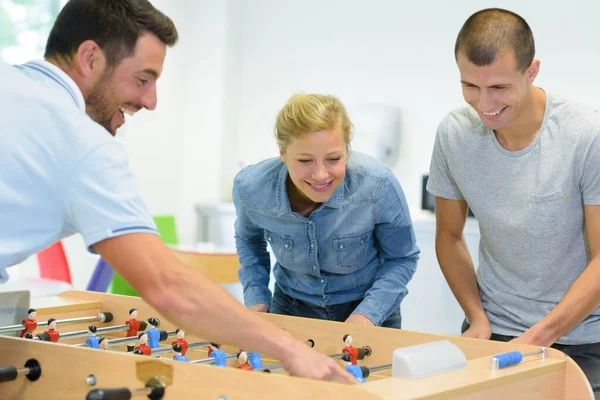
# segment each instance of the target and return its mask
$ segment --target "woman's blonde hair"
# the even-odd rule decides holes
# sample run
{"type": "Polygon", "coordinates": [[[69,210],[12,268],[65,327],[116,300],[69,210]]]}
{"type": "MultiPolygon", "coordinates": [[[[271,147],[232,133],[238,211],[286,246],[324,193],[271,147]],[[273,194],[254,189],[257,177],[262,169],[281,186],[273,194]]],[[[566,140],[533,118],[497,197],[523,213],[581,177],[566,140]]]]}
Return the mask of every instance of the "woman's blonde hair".
{"type": "Polygon", "coordinates": [[[350,149],[350,144],[353,134],[353,126],[349,118],[344,106],[338,98],[329,95],[313,94],[296,94],[291,97],[283,108],[279,112],[277,116],[275,128],[275,136],[278,146],[284,154],[291,139],[292,138],[298,138],[308,133],[326,130],[336,130],[341,133],[347,146],[348,152],[350,149]]]}

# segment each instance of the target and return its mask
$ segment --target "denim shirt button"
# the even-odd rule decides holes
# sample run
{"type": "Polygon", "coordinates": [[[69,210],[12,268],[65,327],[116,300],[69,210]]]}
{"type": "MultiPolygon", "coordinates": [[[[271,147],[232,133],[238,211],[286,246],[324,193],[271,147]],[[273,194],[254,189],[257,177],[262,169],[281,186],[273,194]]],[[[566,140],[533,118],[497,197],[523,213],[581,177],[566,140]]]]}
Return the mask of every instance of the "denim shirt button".
{"type": "Polygon", "coordinates": [[[307,222],[311,225],[314,223],[311,221],[307,222]]]}
{"type": "Polygon", "coordinates": [[[360,244],[364,244],[364,240],[362,240],[361,239],[360,244]]]}
{"type": "Polygon", "coordinates": [[[286,248],[286,249],[290,246],[287,244],[288,243],[284,244],[284,248],[286,248]]]}
{"type": "Polygon", "coordinates": [[[314,244],[311,244],[310,247],[313,248],[314,248],[314,244]]]}
{"type": "Polygon", "coordinates": [[[313,266],[312,269],[315,270],[318,268],[315,266],[313,266]]]}
{"type": "Polygon", "coordinates": [[[339,248],[342,249],[344,248],[344,245],[340,245],[339,248]]]}
{"type": "Polygon", "coordinates": [[[322,283],[324,283],[324,280],[319,281],[322,283]]]}
{"type": "Polygon", "coordinates": [[[268,237],[268,241],[272,241],[272,238],[270,237],[268,237]]]}

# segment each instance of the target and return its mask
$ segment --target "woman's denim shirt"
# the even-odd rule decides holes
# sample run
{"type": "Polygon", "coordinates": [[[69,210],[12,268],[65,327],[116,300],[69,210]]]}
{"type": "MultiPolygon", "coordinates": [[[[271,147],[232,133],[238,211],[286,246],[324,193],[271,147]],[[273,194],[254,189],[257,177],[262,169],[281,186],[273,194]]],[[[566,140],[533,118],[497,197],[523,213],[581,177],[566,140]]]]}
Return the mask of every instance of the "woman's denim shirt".
{"type": "Polygon", "coordinates": [[[239,172],[234,181],[233,196],[237,217],[235,224],[235,240],[240,263],[239,276],[244,288],[245,305],[264,304],[271,306],[271,293],[268,287],[270,275],[270,257],[266,247],[269,243],[277,261],[273,271],[277,284],[285,294],[321,307],[363,299],[354,312],[365,316],[377,325],[381,325],[386,318],[399,307],[401,300],[407,295],[407,284],[414,274],[420,251],[417,245],[404,193],[398,181],[389,169],[374,159],[361,153],[352,152],[347,163],[345,179],[328,201],[320,206],[306,218],[291,210],[286,187],[287,168],[279,158],[273,158],[245,168],[239,172]]]}

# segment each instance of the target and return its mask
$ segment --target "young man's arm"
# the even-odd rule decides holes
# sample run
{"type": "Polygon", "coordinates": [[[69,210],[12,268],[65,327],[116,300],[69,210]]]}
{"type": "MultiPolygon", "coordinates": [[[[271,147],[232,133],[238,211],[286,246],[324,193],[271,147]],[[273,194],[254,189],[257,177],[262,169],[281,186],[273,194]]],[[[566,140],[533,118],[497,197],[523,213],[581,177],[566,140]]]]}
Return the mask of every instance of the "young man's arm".
{"type": "Polygon", "coordinates": [[[600,305],[600,206],[585,205],[584,209],[586,233],[591,255],[591,259],[585,270],[572,285],[558,305],[541,320],[513,341],[515,342],[545,346],[549,346],[578,325],[594,310],[600,305]]]}
{"type": "Polygon", "coordinates": [[[337,380],[354,384],[357,380],[344,371],[336,362],[293,338],[290,334],[245,308],[223,289],[199,272],[179,261],[169,248],[165,246],[158,236],[151,234],[138,233],[120,236],[104,240],[94,245],[95,250],[135,289],[145,301],[178,327],[209,340],[254,350],[280,360],[290,374],[311,378],[337,380]]]}
{"type": "Polygon", "coordinates": [[[435,245],[438,262],[445,277],[453,293],[466,315],[470,324],[470,328],[462,336],[486,339],[491,338],[491,327],[482,305],[479,294],[475,272],[471,257],[463,235],[463,231],[468,211],[468,206],[465,200],[451,200],[435,196],[436,236],[435,245]]]}

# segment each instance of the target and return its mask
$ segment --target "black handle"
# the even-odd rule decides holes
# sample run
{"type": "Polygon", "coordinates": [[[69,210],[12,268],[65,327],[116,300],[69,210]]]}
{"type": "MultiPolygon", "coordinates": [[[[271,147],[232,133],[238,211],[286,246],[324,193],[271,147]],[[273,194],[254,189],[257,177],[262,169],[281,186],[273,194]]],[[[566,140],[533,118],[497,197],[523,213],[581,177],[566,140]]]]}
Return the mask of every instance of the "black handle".
{"type": "Polygon", "coordinates": [[[110,312],[102,312],[102,313],[104,316],[104,323],[112,322],[114,318],[113,314],[110,312]]]}
{"type": "Polygon", "coordinates": [[[364,346],[364,347],[358,349],[358,359],[361,360],[365,358],[365,357],[369,357],[372,353],[372,349],[368,346],[364,346]]]}
{"type": "Polygon", "coordinates": [[[161,386],[146,386],[152,388],[150,395],[148,395],[148,398],[152,400],[161,400],[164,396],[165,392],[165,388],[161,386]]]}
{"type": "Polygon", "coordinates": [[[32,382],[34,382],[38,380],[41,376],[42,370],[41,364],[35,359],[29,359],[25,364],[25,368],[29,368],[29,372],[26,376],[26,378],[32,382]]]}
{"type": "Polygon", "coordinates": [[[127,388],[118,388],[114,389],[95,389],[89,392],[87,396],[86,395],[86,400],[127,400],[131,399],[131,391],[127,388]]]}
{"type": "Polygon", "coordinates": [[[370,374],[370,371],[368,367],[364,366],[360,366],[360,368],[363,374],[363,378],[368,378],[370,374]]]}
{"type": "Polygon", "coordinates": [[[12,381],[16,379],[18,375],[18,371],[16,367],[8,366],[6,367],[0,367],[0,382],[3,382],[12,381]]]}

